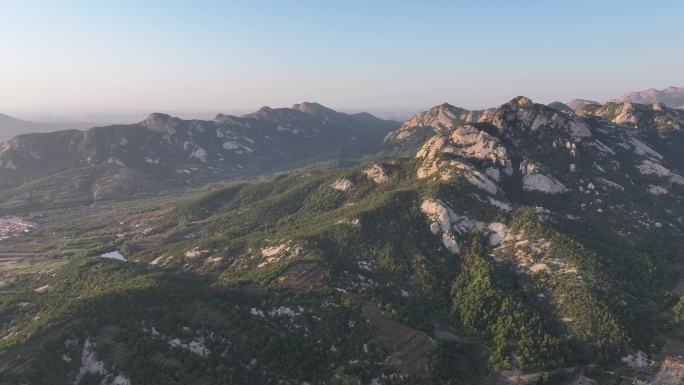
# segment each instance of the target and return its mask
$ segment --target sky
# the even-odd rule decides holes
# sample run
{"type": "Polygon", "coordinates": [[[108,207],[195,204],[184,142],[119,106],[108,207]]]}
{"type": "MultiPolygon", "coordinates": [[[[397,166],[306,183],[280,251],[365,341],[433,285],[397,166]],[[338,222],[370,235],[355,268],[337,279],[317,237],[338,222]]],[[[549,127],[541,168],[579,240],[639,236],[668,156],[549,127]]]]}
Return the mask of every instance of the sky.
{"type": "Polygon", "coordinates": [[[64,109],[71,111],[98,109],[231,111],[266,106],[287,106],[300,101],[316,101],[337,109],[382,109],[427,107],[446,102],[468,108],[482,108],[500,104],[520,94],[539,102],[567,101],[576,97],[605,100],[633,90],[684,85],[684,1],[578,0],[571,1],[499,0],[459,1],[346,0],[154,1],[0,0],[0,111],[64,109]]]}

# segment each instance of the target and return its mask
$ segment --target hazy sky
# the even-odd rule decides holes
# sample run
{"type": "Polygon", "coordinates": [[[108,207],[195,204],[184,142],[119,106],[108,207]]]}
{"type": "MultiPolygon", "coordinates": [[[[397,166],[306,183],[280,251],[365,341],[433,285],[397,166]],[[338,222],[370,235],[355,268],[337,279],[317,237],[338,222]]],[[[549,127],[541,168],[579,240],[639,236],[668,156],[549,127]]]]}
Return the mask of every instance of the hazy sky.
{"type": "Polygon", "coordinates": [[[582,97],[603,100],[631,90],[684,84],[684,1],[583,1],[519,0],[439,1],[307,0],[196,1],[68,1],[0,0],[0,110],[58,107],[133,108],[156,110],[231,110],[257,107],[262,105],[285,106],[300,101],[317,101],[335,108],[383,108],[432,106],[446,101],[464,107],[483,107],[499,104],[521,94],[541,102],[582,97]]]}

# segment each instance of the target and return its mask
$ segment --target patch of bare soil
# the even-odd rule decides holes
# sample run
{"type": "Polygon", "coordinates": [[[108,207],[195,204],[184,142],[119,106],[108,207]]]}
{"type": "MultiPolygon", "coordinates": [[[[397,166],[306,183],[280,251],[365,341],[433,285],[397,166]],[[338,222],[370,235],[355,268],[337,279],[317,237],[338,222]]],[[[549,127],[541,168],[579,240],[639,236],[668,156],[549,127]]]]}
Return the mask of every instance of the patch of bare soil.
{"type": "Polygon", "coordinates": [[[684,359],[680,357],[675,357],[669,356],[666,357],[657,373],[651,381],[651,385],[680,385],[684,384],[684,359]]]}
{"type": "Polygon", "coordinates": [[[387,359],[387,363],[396,369],[399,374],[407,376],[415,375],[425,370],[429,353],[431,349],[431,338],[426,334],[401,323],[397,322],[391,314],[382,310],[375,305],[367,301],[358,294],[351,293],[347,293],[347,296],[360,306],[364,315],[369,321],[372,327],[376,332],[374,340],[379,343],[390,347],[392,352],[387,359]]]}
{"type": "Polygon", "coordinates": [[[304,289],[321,287],[326,271],[320,264],[313,262],[315,263],[297,263],[290,266],[282,273],[278,279],[279,284],[286,287],[296,289],[304,289]]]}
{"type": "MultiPolygon", "coordinates": [[[[389,348],[392,352],[387,359],[387,364],[395,369],[397,373],[406,376],[412,376],[420,373],[425,370],[432,343],[430,337],[425,333],[412,328],[395,320],[392,314],[382,310],[358,294],[345,292],[345,295],[361,308],[362,313],[369,321],[374,333],[373,341],[389,348]]],[[[317,262],[304,261],[290,265],[278,278],[278,285],[294,289],[318,289],[322,288],[327,273],[324,267],[317,262]]]]}

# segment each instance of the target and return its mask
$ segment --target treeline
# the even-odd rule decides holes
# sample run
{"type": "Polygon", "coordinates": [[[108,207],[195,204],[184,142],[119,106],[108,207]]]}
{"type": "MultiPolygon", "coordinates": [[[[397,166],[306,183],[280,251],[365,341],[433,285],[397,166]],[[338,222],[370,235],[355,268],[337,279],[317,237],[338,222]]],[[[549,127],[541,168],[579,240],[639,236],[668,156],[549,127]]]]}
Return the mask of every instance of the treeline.
{"type": "MultiPolygon", "coordinates": [[[[293,293],[284,291],[271,291],[268,295],[250,294],[239,287],[223,288],[211,284],[205,277],[153,271],[136,264],[90,258],[76,260],[56,272],[56,277],[44,283],[51,285],[44,293],[34,293],[31,286],[11,297],[3,296],[1,310],[16,307],[16,301],[29,301],[41,317],[36,320],[26,317],[16,318],[18,330],[11,340],[4,341],[0,362],[0,383],[64,384],[73,383],[80,366],[83,344],[86,339],[96,343],[97,359],[104,361],[107,372],[124,374],[135,384],[179,384],[203,382],[220,384],[271,383],[289,382],[331,383],[338,377],[367,382],[381,371],[381,363],[388,353],[371,342],[371,333],[358,308],[350,301],[346,301],[335,291],[293,293]],[[186,344],[199,340],[211,352],[204,357],[184,348],[172,348],[168,342],[176,337],[186,344]]],[[[101,382],[102,376],[83,377],[81,384],[101,382]]]]}

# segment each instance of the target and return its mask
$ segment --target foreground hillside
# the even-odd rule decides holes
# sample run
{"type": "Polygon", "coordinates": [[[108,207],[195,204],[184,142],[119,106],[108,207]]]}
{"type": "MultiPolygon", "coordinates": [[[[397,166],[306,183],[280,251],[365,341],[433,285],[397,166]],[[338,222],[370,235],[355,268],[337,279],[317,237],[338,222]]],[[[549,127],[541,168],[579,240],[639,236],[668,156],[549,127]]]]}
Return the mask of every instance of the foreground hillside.
{"type": "Polygon", "coordinates": [[[7,256],[0,307],[3,335],[0,344],[0,380],[6,383],[151,384],[155,383],[386,384],[594,383],[619,384],[625,379],[651,380],[656,384],[681,384],[684,310],[684,236],[684,177],[683,134],[680,117],[665,107],[621,105],[564,112],[519,97],[495,109],[471,112],[444,104],[417,115],[386,137],[387,144],[413,156],[343,170],[302,172],[258,183],[237,183],[184,194],[117,203],[113,206],[32,212],[28,233],[0,242],[0,253],[7,256]],[[617,118],[629,111],[636,119],[617,118]]]}

